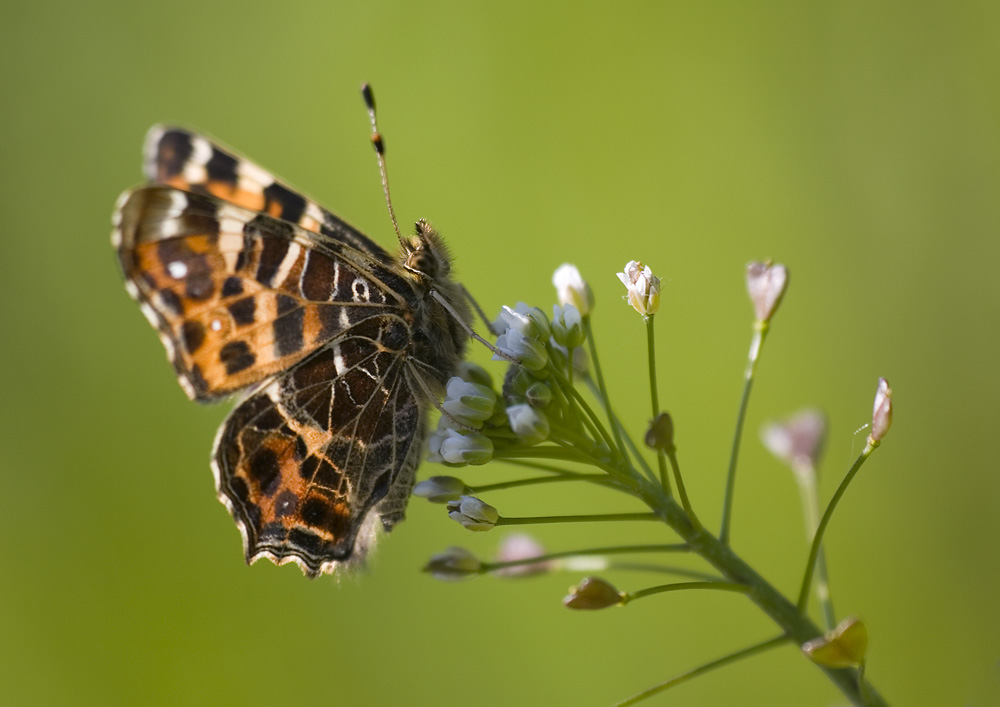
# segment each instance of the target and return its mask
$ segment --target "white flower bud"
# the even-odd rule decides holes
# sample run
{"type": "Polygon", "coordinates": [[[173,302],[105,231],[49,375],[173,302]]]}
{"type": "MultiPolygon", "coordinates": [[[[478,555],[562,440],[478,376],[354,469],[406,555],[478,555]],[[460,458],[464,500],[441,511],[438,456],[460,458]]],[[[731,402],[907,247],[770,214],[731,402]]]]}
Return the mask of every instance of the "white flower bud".
{"type": "Polygon", "coordinates": [[[500,319],[507,329],[514,328],[526,337],[547,340],[550,335],[549,323],[544,313],[539,309],[520,302],[514,310],[504,304],[500,315],[500,319]]]}
{"type": "Polygon", "coordinates": [[[446,397],[442,404],[442,409],[460,422],[475,427],[480,427],[484,421],[489,419],[493,414],[497,397],[495,392],[486,386],[468,382],[456,376],[449,379],[446,389],[446,397]]]}
{"type": "Polygon", "coordinates": [[[587,316],[594,307],[594,296],[590,287],[583,279],[578,269],[573,265],[566,263],[561,266],[554,272],[552,282],[557,291],[557,295],[560,305],[572,304],[582,316],[587,316]]]}
{"type": "Polygon", "coordinates": [[[458,499],[469,490],[461,479],[449,476],[434,476],[416,484],[412,491],[412,495],[424,498],[433,503],[444,503],[458,499]]]}
{"type": "Polygon", "coordinates": [[[486,436],[476,433],[465,434],[452,428],[439,428],[431,438],[429,460],[443,462],[451,464],[484,464],[492,459],[494,449],[492,441],[486,436]]]}
{"type": "Polygon", "coordinates": [[[582,318],[578,310],[571,303],[563,306],[553,305],[552,338],[562,347],[569,348],[581,346],[585,339],[585,334],[582,323],[582,318]]]}
{"type": "Polygon", "coordinates": [[[528,387],[524,394],[525,401],[533,407],[538,408],[543,408],[548,406],[552,400],[552,390],[545,382],[537,381],[528,387]]]}
{"type": "Polygon", "coordinates": [[[466,495],[455,501],[448,502],[447,507],[449,517],[470,530],[477,531],[488,531],[495,526],[499,518],[498,510],[475,497],[466,495]]]}
{"type": "Polygon", "coordinates": [[[536,444],[548,438],[550,431],[549,421],[545,414],[526,403],[509,406],[506,410],[511,429],[517,436],[529,444],[536,444]]]}
{"type": "MultiPolygon", "coordinates": [[[[521,366],[532,371],[539,371],[544,368],[548,360],[548,356],[544,342],[537,339],[525,336],[520,330],[511,327],[497,338],[496,347],[503,352],[516,359],[521,366]]],[[[499,355],[493,354],[493,360],[504,360],[499,355]]]]}

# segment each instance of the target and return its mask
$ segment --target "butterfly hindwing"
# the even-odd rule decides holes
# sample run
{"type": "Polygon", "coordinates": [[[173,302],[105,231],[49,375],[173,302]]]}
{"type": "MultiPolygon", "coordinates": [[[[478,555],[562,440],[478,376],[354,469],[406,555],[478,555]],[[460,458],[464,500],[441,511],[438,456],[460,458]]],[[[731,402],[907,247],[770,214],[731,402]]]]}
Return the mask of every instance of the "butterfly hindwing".
{"type": "Polygon", "coordinates": [[[294,561],[311,577],[362,557],[378,525],[389,529],[401,516],[419,458],[423,435],[424,413],[409,387],[400,352],[385,350],[361,327],[319,351],[240,404],[224,423],[216,442],[213,465],[220,499],[228,506],[242,532],[247,562],[266,557],[279,564],[294,561]]]}

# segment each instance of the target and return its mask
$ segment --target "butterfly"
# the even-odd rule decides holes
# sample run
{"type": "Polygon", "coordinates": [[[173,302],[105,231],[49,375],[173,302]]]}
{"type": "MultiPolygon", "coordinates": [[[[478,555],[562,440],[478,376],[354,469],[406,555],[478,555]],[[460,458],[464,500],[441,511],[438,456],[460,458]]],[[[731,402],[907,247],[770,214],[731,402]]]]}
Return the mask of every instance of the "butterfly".
{"type": "MultiPolygon", "coordinates": [[[[425,441],[428,414],[461,361],[471,329],[471,315],[464,289],[452,277],[449,253],[437,233],[422,219],[411,236],[399,236],[400,250],[395,256],[339,218],[253,163],[197,133],[176,127],[154,126],[145,139],[144,170],[148,183],[121,195],[114,212],[112,238],[128,290],[158,333],[188,398],[206,403],[237,395],[239,400],[216,434],[212,463],[218,498],[228,508],[241,532],[247,564],[265,557],[278,565],[293,562],[310,578],[361,563],[380,527],[389,530],[402,519],[425,441]]],[[[384,163],[371,99],[369,109],[385,185],[384,163]]]]}

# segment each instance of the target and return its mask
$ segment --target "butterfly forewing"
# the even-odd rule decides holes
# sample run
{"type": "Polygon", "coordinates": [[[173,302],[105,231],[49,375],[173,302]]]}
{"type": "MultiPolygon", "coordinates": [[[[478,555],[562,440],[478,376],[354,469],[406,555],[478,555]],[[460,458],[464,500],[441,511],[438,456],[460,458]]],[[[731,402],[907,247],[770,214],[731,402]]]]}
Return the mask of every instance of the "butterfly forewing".
{"type": "Polygon", "coordinates": [[[393,257],[377,244],[340,218],[290,187],[264,169],[204,137],[182,128],[159,125],[153,127],[146,136],[144,173],[150,182],[169,185],[181,190],[202,194],[210,194],[231,203],[293,223],[304,229],[364,252],[383,262],[393,262],[393,257]]]}
{"type": "MultiPolygon", "coordinates": [[[[242,533],[248,563],[264,556],[279,564],[295,561],[310,577],[362,559],[378,525],[388,528],[402,518],[423,443],[429,391],[438,391],[460,361],[465,344],[463,331],[429,294],[433,289],[454,300],[459,287],[447,279],[447,261],[436,280],[413,273],[373,242],[324,209],[274,179],[268,172],[188,131],[158,127],[151,130],[146,143],[146,171],[153,184],[125,193],[118,203],[113,236],[128,289],[159,333],[184,390],[194,399],[211,400],[249,389],[218,432],[213,462],[219,499],[229,508],[242,533]]],[[[464,300],[450,303],[467,320],[464,300]]],[[[436,234],[427,231],[424,240],[437,249],[436,234]]]]}
{"type": "Polygon", "coordinates": [[[187,193],[169,187],[155,186],[136,190],[127,196],[119,210],[119,254],[124,272],[153,324],[158,327],[184,388],[192,398],[205,400],[225,396],[285,369],[353,325],[373,317],[403,319],[409,308],[401,293],[408,285],[394,270],[349,247],[335,243],[315,243],[308,232],[285,221],[228,204],[212,196],[187,193]]]}

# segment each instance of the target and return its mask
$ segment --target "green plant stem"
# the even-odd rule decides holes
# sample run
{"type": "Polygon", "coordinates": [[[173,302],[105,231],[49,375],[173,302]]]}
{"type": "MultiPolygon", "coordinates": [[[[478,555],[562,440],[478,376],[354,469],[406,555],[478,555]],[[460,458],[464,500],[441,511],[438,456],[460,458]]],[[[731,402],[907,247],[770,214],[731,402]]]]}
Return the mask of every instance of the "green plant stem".
{"type": "MultiPolygon", "coordinates": [[[[816,469],[811,466],[795,472],[799,484],[806,523],[807,537],[811,543],[817,531],[819,522],[819,512],[816,486],[818,477],[816,469]]],[[[816,593],[824,618],[824,627],[828,632],[836,626],[836,617],[833,606],[830,590],[825,553],[821,544],[817,553],[816,566],[816,593]]]]}
{"type": "Polygon", "coordinates": [[[535,477],[472,487],[476,494],[527,486],[542,484],[575,481],[584,481],[606,485],[614,482],[605,474],[589,474],[563,473],[558,475],[539,477],[535,477]]]}
{"type": "MultiPolygon", "coordinates": [[[[588,452],[580,446],[575,445],[569,441],[550,437],[550,441],[557,445],[568,453],[575,455],[581,455],[585,458],[586,462],[606,471],[611,476],[614,481],[620,484],[626,475],[620,468],[611,464],[605,459],[598,456],[592,448],[588,452]]],[[[539,447],[533,447],[529,449],[536,449],[539,447]]]]}
{"type": "MultiPolygon", "coordinates": [[[[673,499],[667,496],[659,485],[644,481],[635,472],[633,489],[649,507],[661,513],[665,523],[690,545],[692,551],[718,570],[726,581],[749,586],[747,597],[772,619],[795,644],[800,646],[807,641],[822,635],[823,631],[801,610],[750,566],[727,545],[703,528],[696,529],[681,506],[673,499]]],[[[817,665],[853,704],[862,707],[888,707],[874,687],[867,685],[863,695],[856,670],[849,668],[836,669],[817,665]]]]}
{"type": "MultiPolygon", "coordinates": [[[[570,427],[573,427],[577,421],[582,421],[595,443],[602,437],[591,419],[579,409],[576,400],[570,397],[567,397],[563,389],[559,384],[551,387],[553,395],[558,401],[561,407],[565,408],[570,427]]],[[[572,387],[572,378],[567,378],[567,385],[572,387]]]]}
{"type": "Polygon", "coordinates": [[[555,459],[579,463],[593,463],[593,459],[575,449],[558,446],[537,445],[529,447],[522,447],[518,446],[508,447],[496,446],[494,450],[494,458],[499,460],[532,458],[545,459],[555,459]]]}
{"type": "Polygon", "coordinates": [[[813,538],[811,547],[798,598],[797,606],[799,611],[804,611],[807,604],[813,574],[825,531],[840,499],[860,469],[877,445],[868,443],[845,476],[829,503],[821,519],[813,538]]]}
{"type": "Polygon", "coordinates": [[[671,678],[664,682],[649,688],[618,703],[613,707],[628,707],[672,687],[715,669],[752,656],[783,644],[789,641],[785,635],[781,635],[762,642],[707,663],[671,678]]]}
{"type": "Polygon", "coordinates": [[[652,480],[657,481],[658,479],[647,462],[644,456],[637,447],[631,436],[627,434],[627,431],[623,430],[623,437],[626,445],[639,464],[643,472],[652,480]]]}
{"type": "Polygon", "coordinates": [[[650,587],[634,592],[628,592],[623,595],[622,604],[626,604],[634,600],[648,596],[668,592],[698,589],[706,589],[737,592],[746,594],[750,588],[743,584],[720,581],[696,581],[675,583],[650,587]]]}
{"type": "Polygon", "coordinates": [[[658,400],[658,393],[656,375],[655,343],[654,328],[654,314],[644,317],[646,325],[647,339],[648,368],[650,383],[650,390],[652,409],[652,417],[655,419],[660,412],[658,400]]]}
{"type": "Polygon", "coordinates": [[[680,471],[676,456],[676,449],[672,447],[661,454],[666,455],[669,459],[674,475],[680,499],[683,507],[690,518],[693,527],[699,529],[702,527],[700,522],[695,514],[689,501],[680,471]]]}
{"type": "Polygon", "coordinates": [[[536,564],[549,561],[580,556],[629,554],[638,553],[663,553],[686,552],[690,549],[683,543],[675,544],[661,544],[599,547],[551,553],[521,560],[489,563],[482,562],[483,572],[515,566],[536,564]]]}
{"type": "Polygon", "coordinates": [[[521,459],[504,459],[503,463],[510,465],[540,470],[562,475],[578,473],[552,465],[521,459]]]}
{"type": "Polygon", "coordinates": [[[646,563],[613,561],[607,563],[607,570],[620,570],[637,571],[666,574],[670,574],[702,581],[717,582],[722,581],[718,576],[713,574],[674,566],[662,565],[657,565],[646,563]]]}
{"type": "Polygon", "coordinates": [[[601,399],[608,417],[621,459],[628,459],[621,437],[617,421],[613,414],[609,397],[600,365],[591,323],[591,319],[589,315],[582,318],[591,357],[591,361],[601,395],[601,399]]]}
{"type": "MultiPolygon", "coordinates": [[[[617,447],[600,420],[575,388],[569,386],[564,376],[549,362],[548,369],[555,378],[559,386],[568,392],[572,398],[582,409],[585,414],[592,422],[607,445],[609,452],[613,453],[621,447],[617,447]]],[[[616,441],[620,442],[620,438],[615,420],[609,415],[609,419],[615,432],[616,441]]],[[[628,457],[619,451],[619,458],[627,463],[628,457]]]]}
{"type": "Polygon", "coordinates": [[[731,517],[738,455],[744,421],[759,354],[769,328],[767,323],[758,321],[755,325],[754,335],[750,346],[744,380],[744,386],[738,413],[730,457],[725,493],[721,527],[719,538],[724,545],[728,545],[730,540],[731,517]]]}
{"type": "MultiPolygon", "coordinates": [[[[573,362],[575,347],[567,347],[567,363],[566,378],[568,385],[574,386],[574,369],[573,362]]],[[[578,411],[574,405],[567,405],[566,409],[570,424],[575,425],[579,418],[578,411]]]]}
{"type": "MultiPolygon", "coordinates": [[[[643,317],[646,324],[649,384],[652,410],[652,420],[655,421],[660,411],[658,399],[658,391],[656,375],[655,341],[654,328],[654,315],[643,317]]],[[[658,465],[660,482],[669,495],[671,492],[669,477],[663,452],[658,450],[656,455],[658,465]]]]}
{"type": "Polygon", "coordinates": [[[501,517],[496,521],[496,526],[513,525],[547,524],[558,523],[585,522],[630,521],[640,521],[661,520],[660,516],[655,513],[618,513],[616,514],[591,514],[524,517],[501,517]]]}
{"type": "Polygon", "coordinates": [[[596,457],[598,452],[597,445],[590,439],[583,435],[578,434],[571,429],[554,422],[550,422],[550,430],[549,441],[573,448],[584,450],[587,455],[591,457],[596,457]]]}
{"type": "MultiPolygon", "coordinates": [[[[653,481],[658,481],[658,477],[654,473],[644,457],[631,437],[623,427],[619,427],[619,432],[629,450],[640,466],[643,472],[653,481]]],[[[587,376],[585,380],[589,389],[595,398],[600,399],[600,392],[596,384],[590,376],[587,376]]],[[[609,417],[614,421],[618,420],[613,410],[609,410],[609,417]]]]}

